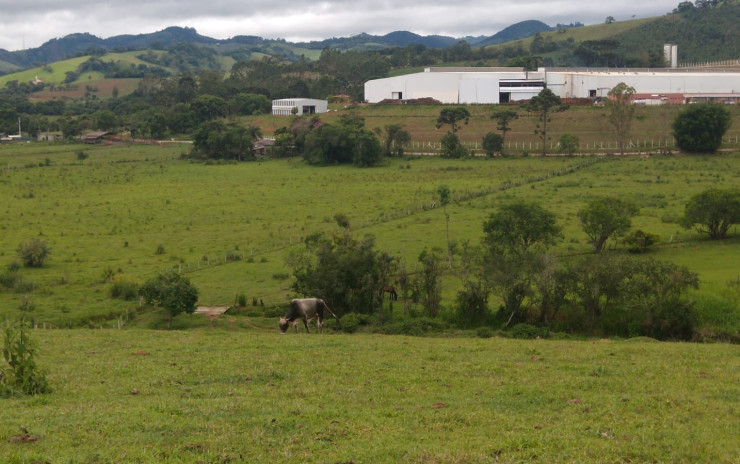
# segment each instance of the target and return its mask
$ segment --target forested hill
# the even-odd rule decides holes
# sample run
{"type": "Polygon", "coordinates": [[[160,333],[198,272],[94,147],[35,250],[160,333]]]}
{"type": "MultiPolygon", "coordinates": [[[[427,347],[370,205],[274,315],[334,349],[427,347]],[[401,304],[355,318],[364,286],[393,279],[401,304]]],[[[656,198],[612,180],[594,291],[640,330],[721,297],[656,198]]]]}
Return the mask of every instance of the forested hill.
{"type": "Polygon", "coordinates": [[[679,53],[679,62],[698,62],[733,59],[740,59],[740,0],[698,0],[695,5],[688,1],[680,3],[672,14],[667,15],[633,30],[614,36],[624,50],[658,49],[665,43],[677,44],[679,53]]]}
{"type": "MultiPolygon", "coordinates": [[[[453,45],[462,39],[438,35],[423,36],[407,31],[395,31],[382,36],[370,35],[364,33],[349,37],[331,38],[319,41],[293,43],[282,40],[264,39],[258,36],[242,35],[223,40],[216,39],[198,34],[194,28],[170,27],[163,30],[146,34],[116,36],[105,39],[86,33],[77,33],[50,40],[37,48],[11,52],[0,49],[0,60],[7,62],[20,68],[26,68],[36,64],[50,63],[75,56],[100,54],[104,52],[167,48],[179,44],[189,44],[210,47],[218,47],[238,60],[251,53],[259,52],[269,55],[279,55],[289,60],[298,60],[302,50],[321,50],[328,48],[342,50],[365,51],[413,45],[421,45],[427,48],[438,49],[445,48],[453,45]]],[[[526,21],[508,27],[494,36],[486,37],[467,38],[468,41],[482,44],[503,42],[510,40],[527,37],[541,31],[551,30],[550,26],[538,21],[526,21]]]]}

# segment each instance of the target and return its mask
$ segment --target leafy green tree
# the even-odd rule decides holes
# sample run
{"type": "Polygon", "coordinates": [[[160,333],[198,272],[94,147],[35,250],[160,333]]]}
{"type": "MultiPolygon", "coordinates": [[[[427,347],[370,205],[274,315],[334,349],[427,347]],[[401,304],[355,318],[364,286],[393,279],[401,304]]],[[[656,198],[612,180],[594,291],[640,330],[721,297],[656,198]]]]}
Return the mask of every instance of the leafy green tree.
{"type": "Polygon", "coordinates": [[[578,213],[584,231],[592,241],[592,248],[595,253],[600,253],[609,238],[621,236],[628,232],[631,226],[631,217],[637,214],[639,210],[635,204],[629,201],[613,197],[596,197],[588,202],[586,206],[578,213]]]}
{"type": "Polygon", "coordinates": [[[698,104],[688,105],[677,115],[672,124],[673,135],[679,148],[683,151],[697,153],[715,153],[722,143],[722,138],[731,125],[731,115],[728,109],[720,104],[700,103],[698,104]]]}
{"type": "Polygon", "coordinates": [[[19,257],[26,267],[42,267],[45,262],[49,257],[51,253],[51,249],[45,241],[37,238],[33,238],[19,246],[17,250],[18,257],[19,257]]]}
{"type": "Polygon", "coordinates": [[[487,156],[491,157],[498,152],[502,152],[503,148],[503,137],[500,135],[492,132],[488,132],[483,138],[482,147],[485,151],[487,156]]]}
{"type": "Polygon", "coordinates": [[[226,102],[222,97],[213,95],[201,95],[195,99],[191,105],[191,107],[199,121],[209,121],[226,115],[226,102]]]}
{"type": "Polygon", "coordinates": [[[468,124],[470,117],[469,111],[463,106],[456,107],[444,108],[440,112],[440,114],[436,122],[436,128],[438,129],[445,125],[449,125],[451,133],[455,134],[459,128],[461,122],[466,125],[468,124]]]}
{"type": "Polygon", "coordinates": [[[571,155],[577,151],[579,147],[580,142],[578,137],[574,135],[567,133],[562,133],[559,139],[559,147],[560,151],[571,155]]]}
{"type": "Polygon", "coordinates": [[[115,129],[118,125],[117,118],[113,112],[109,110],[104,110],[94,113],[95,121],[97,128],[107,131],[111,131],[115,129]]]}
{"type": "Polygon", "coordinates": [[[169,316],[168,321],[168,329],[171,328],[172,319],[176,316],[182,313],[191,314],[195,311],[198,298],[198,291],[188,278],[177,273],[169,272],[150,279],[143,284],[139,291],[140,294],[148,304],[162,308],[166,310],[169,316]]]}
{"type": "Polygon", "coordinates": [[[291,254],[288,259],[288,263],[293,269],[295,280],[292,286],[293,290],[302,295],[323,298],[337,314],[350,312],[371,313],[380,308],[382,303],[379,291],[390,279],[396,266],[395,259],[386,253],[376,250],[374,237],[367,235],[360,240],[352,237],[349,222],[344,215],[336,215],[336,220],[342,231],[330,235],[314,234],[305,239],[305,249],[291,254]]]}
{"type": "Polygon", "coordinates": [[[721,239],[726,237],[731,225],[740,223],[740,189],[721,189],[711,188],[693,196],[686,205],[681,223],[685,228],[696,227],[699,233],[706,233],[711,239],[721,239]]]}
{"type": "Polygon", "coordinates": [[[468,153],[467,149],[464,146],[457,135],[451,131],[449,131],[442,137],[441,141],[442,157],[456,159],[465,157],[468,153]]]}
{"type": "Polygon", "coordinates": [[[546,155],[547,135],[547,126],[551,119],[551,114],[568,110],[567,105],[563,105],[562,101],[559,96],[555,95],[550,89],[545,88],[540,91],[538,95],[533,97],[525,104],[525,108],[528,112],[537,113],[539,121],[534,132],[538,135],[542,141],[542,155],[546,155]]]}
{"type": "Polygon", "coordinates": [[[382,133],[382,144],[385,155],[390,157],[394,155],[399,156],[403,156],[403,147],[411,141],[411,137],[408,131],[404,130],[402,125],[398,124],[391,124],[384,126],[382,133]]]}
{"type": "Polygon", "coordinates": [[[302,149],[304,159],[310,163],[323,164],[347,164],[352,163],[357,166],[363,167],[376,165],[381,162],[383,153],[380,143],[373,133],[364,128],[364,119],[351,116],[343,116],[338,123],[326,124],[315,123],[300,131],[296,137],[296,145],[302,149]]]}
{"type": "Polygon", "coordinates": [[[484,241],[488,248],[501,246],[525,251],[537,243],[547,246],[554,244],[561,234],[561,228],[557,225],[555,215],[544,208],[539,203],[520,200],[503,205],[483,223],[484,241]]]}
{"type": "Polygon", "coordinates": [[[608,119],[614,130],[620,149],[620,154],[624,156],[626,143],[635,111],[635,107],[631,100],[636,91],[633,87],[629,86],[622,81],[608,92],[610,98],[606,100],[606,105],[609,112],[608,119]]]}
{"type": "Polygon", "coordinates": [[[518,113],[514,110],[510,109],[499,109],[493,113],[490,117],[491,119],[496,121],[496,127],[501,133],[501,143],[503,149],[505,142],[506,133],[511,130],[510,124],[519,117],[518,113]]]}
{"type": "Polygon", "coordinates": [[[440,113],[436,122],[436,128],[438,129],[445,125],[449,125],[450,129],[441,141],[442,149],[442,156],[450,158],[459,158],[465,156],[467,152],[461,143],[459,138],[456,133],[459,129],[459,125],[462,123],[467,125],[470,118],[470,114],[466,107],[461,106],[457,107],[443,108],[440,113]]]}
{"type": "Polygon", "coordinates": [[[503,310],[507,316],[506,327],[517,320],[524,320],[522,306],[526,298],[534,298],[539,274],[544,270],[547,264],[545,252],[548,246],[554,242],[560,234],[560,229],[557,225],[555,216],[537,203],[522,201],[518,201],[503,205],[484,222],[482,280],[499,295],[503,302],[503,310]]]}

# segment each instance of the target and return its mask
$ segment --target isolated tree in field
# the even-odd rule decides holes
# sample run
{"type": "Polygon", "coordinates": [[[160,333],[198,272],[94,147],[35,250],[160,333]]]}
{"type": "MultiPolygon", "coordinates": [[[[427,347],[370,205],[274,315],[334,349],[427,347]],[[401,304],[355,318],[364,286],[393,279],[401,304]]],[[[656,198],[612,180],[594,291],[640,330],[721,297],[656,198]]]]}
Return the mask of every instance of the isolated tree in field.
{"type": "Polygon", "coordinates": [[[536,243],[540,243],[547,247],[555,242],[560,235],[561,229],[556,223],[556,218],[554,214],[548,211],[538,203],[521,200],[502,205],[496,212],[490,215],[487,221],[483,223],[484,240],[488,248],[496,246],[502,246],[525,251],[536,243]]]}
{"type": "Polygon", "coordinates": [[[708,189],[692,197],[686,205],[684,214],[680,223],[687,228],[695,226],[699,233],[706,233],[711,239],[720,239],[725,238],[730,227],[734,224],[740,223],[740,189],[708,189]]]}
{"type": "Polygon", "coordinates": [[[722,143],[722,138],[731,125],[731,115],[728,109],[720,104],[700,103],[692,105],[688,105],[677,115],[672,124],[673,134],[677,145],[682,151],[697,153],[715,153],[722,143]]]}
{"type": "Polygon", "coordinates": [[[461,107],[446,108],[442,109],[436,123],[436,128],[438,129],[445,125],[449,125],[450,129],[446,135],[441,139],[442,153],[444,157],[453,158],[461,158],[466,154],[466,150],[462,145],[456,133],[461,123],[468,124],[470,118],[470,114],[466,107],[461,107]]]}
{"type": "Polygon", "coordinates": [[[499,109],[493,113],[490,117],[491,119],[496,121],[496,126],[497,130],[501,131],[502,147],[505,146],[505,141],[506,133],[511,130],[510,125],[511,122],[519,117],[517,112],[511,109],[499,109]]]}
{"type": "Polygon", "coordinates": [[[168,325],[168,329],[171,328],[172,319],[180,313],[184,313],[191,314],[195,311],[198,298],[198,290],[186,277],[170,271],[169,273],[161,274],[149,280],[143,284],[139,291],[140,294],[148,304],[165,309],[169,313],[168,325]]]}
{"type": "Polygon", "coordinates": [[[542,141],[542,155],[546,155],[547,135],[547,125],[550,120],[551,114],[568,110],[567,105],[563,105],[562,101],[559,96],[555,95],[549,88],[543,88],[538,95],[531,98],[525,105],[525,109],[530,112],[538,114],[539,121],[534,132],[538,135],[542,141]]]}
{"type": "Polygon", "coordinates": [[[411,141],[411,137],[408,131],[404,130],[402,125],[398,124],[389,124],[384,127],[382,132],[378,131],[381,135],[383,148],[385,156],[403,156],[403,147],[411,141]]]}
{"type": "Polygon", "coordinates": [[[436,122],[436,128],[438,129],[445,125],[450,125],[450,130],[454,135],[459,128],[461,122],[466,125],[468,124],[470,118],[470,114],[466,107],[459,106],[461,107],[447,108],[443,108],[440,113],[436,122]]]}
{"type": "Polygon", "coordinates": [[[635,107],[630,100],[635,93],[634,88],[621,82],[608,92],[610,98],[606,101],[606,105],[609,112],[608,117],[609,122],[613,126],[620,150],[620,155],[624,155],[626,143],[635,111],[635,107]]]}
{"type": "Polygon", "coordinates": [[[597,197],[588,202],[586,206],[578,213],[584,231],[592,241],[592,248],[595,253],[600,253],[609,238],[621,236],[628,232],[631,226],[631,217],[637,214],[639,210],[636,205],[629,201],[613,197],[597,197]]]}
{"type": "Polygon", "coordinates": [[[20,258],[26,267],[42,267],[44,263],[51,253],[51,249],[45,241],[37,238],[34,238],[20,245],[17,250],[18,257],[20,258]]]}
{"type": "Polygon", "coordinates": [[[483,138],[482,143],[482,147],[485,151],[487,156],[492,157],[495,153],[503,151],[503,140],[502,136],[498,134],[493,132],[488,132],[483,138]]]}

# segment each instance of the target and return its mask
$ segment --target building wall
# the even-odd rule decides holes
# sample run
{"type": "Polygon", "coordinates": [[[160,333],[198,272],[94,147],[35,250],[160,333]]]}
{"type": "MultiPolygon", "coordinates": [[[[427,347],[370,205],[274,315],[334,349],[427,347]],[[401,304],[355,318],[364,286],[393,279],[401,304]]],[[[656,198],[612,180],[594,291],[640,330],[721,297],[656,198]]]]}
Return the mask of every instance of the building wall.
{"type": "Polygon", "coordinates": [[[272,115],[282,115],[289,116],[293,114],[293,108],[297,108],[297,115],[304,115],[303,108],[306,107],[315,107],[315,113],[323,113],[328,112],[328,102],[325,100],[298,98],[294,98],[290,99],[272,100],[272,115]]]}
{"type": "Polygon", "coordinates": [[[585,70],[551,70],[541,69],[536,72],[513,71],[479,72],[446,72],[438,70],[369,81],[365,83],[365,100],[373,104],[386,99],[400,99],[404,100],[430,97],[448,104],[500,104],[500,98],[506,94],[510,101],[525,100],[539,93],[542,87],[536,87],[537,82],[546,84],[554,93],[562,98],[588,98],[607,95],[610,89],[622,82],[635,88],[637,93],[650,94],[736,94],[740,95],[740,72],[728,72],[651,71],[647,70],[633,71],[611,71],[597,72],[585,70]],[[507,82],[521,80],[521,86],[509,88],[507,82]]]}

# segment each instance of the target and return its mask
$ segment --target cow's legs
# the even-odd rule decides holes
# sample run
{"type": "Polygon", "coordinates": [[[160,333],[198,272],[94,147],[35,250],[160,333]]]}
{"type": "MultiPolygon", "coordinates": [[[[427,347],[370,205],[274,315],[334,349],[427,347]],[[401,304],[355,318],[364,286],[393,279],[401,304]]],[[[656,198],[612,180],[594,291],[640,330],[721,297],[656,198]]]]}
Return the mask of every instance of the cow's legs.
{"type": "Polygon", "coordinates": [[[305,317],[302,319],[307,332],[307,333],[311,333],[310,332],[307,319],[305,317]]]}

